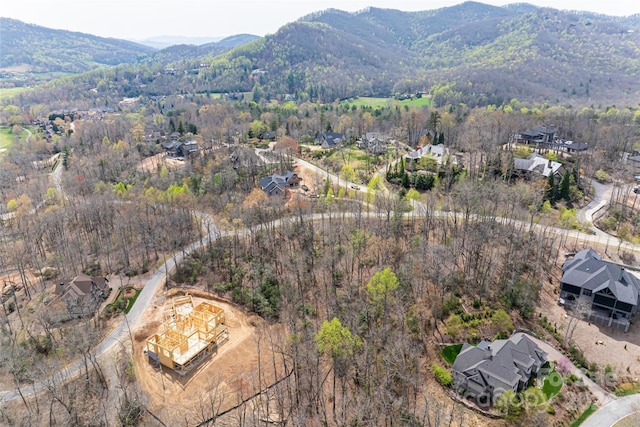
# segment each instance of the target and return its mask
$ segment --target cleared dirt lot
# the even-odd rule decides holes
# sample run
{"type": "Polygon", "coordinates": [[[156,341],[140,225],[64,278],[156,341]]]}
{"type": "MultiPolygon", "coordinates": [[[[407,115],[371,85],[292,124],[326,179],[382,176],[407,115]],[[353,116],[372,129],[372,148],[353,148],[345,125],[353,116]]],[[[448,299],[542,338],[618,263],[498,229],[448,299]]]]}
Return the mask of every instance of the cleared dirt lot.
{"type": "MultiPolygon", "coordinates": [[[[234,406],[241,400],[274,382],[271,339],[279,342],[281,338],[281,328],[267,324],[256,315],[249,315],[239,308],[220,299],[206,299],[194,294],[194,303],[206,301],[225,310],[225,322],[229,329],[229,340],[220,347],[219,351],[183,378],[167,368],[161,369],[150,363],[144,352],[146,338],[160,330],[164,308],[162,304],[158,304],[148,311],[142,326],[134,332],[134,358],[138,383],[149,398],[148,408],[165,422],[184,424],[184,420],[202,420],[204,413],[214,408],[219,412],[234,406]]],[[[170,295],[163,299],[169,304],[170,295]]]]}

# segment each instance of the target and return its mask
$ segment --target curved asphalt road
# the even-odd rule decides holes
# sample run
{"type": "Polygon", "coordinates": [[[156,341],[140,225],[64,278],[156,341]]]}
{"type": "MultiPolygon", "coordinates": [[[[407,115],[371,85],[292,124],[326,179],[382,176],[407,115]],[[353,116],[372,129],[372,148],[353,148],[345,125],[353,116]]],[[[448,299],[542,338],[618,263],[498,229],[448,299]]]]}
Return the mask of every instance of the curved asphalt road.
{"type": "MultiPolygon", "coordinates": [[[[96,358],[100,358],[119,342],[128,340],[130,336],[130,331],[138,325],[143,314],[149,307],[156,292],[164,283],[167,273],[172,271],[179,262],[188,254],[219,237],[220,233],[211,216],[203,213],[196,214],[201,222],[201,226],[205,234],[203,238],[185,248],[161,265],[147,281],[130,312],[124,316],[124,319],[117,328],[104,338],[100,344],[93,349],[93,354],[96,358]]],[[[22,395],[27,397],[43,390],[52,382],[64,381],[75,377],[80,374],[85,363],[80,359],[64,368],[63,372],[58,372],[49,378],[22,389],[22,395]]],[[[18,389],[0,391],[0,402],[5,402],[18,398],[20,394],[18,389]]]]}
{"type": "Polygon", "coordinates": [[[622,419],[630,415],[634,418],[632,423],[627,425],[640,425],[640,394],[625,396],[612,401],[599,409],[585,420],[580,426],[583,427],[610,427],[622,419]]]}
{"type": "MultiPolygon", "coordinates": [[[[129,339],[130,330],[136,327],[140,321],[143,314],[149,307],[154,296],[165,280],[167,273],[172,271],[179,262],[188,254],[220,236],[220,231],[215,225],[212,217],[204,213],[197,213],[202,229],[206,234],[201,239],[185,248],[161,265],[148,280],[140,294],[132,310],[124,317],[124,321],[104,339],[93,351],[95,357],[100,358],[120,341],[129,339]]],[[[65,381],[80,374],[83,367],[83,360],[78,360],[68,366],[61,372],[22,390],[22,396],[30,396],[45,389],[51,382],[65,381]]],[[[532,229],[536,231],[548,231],[558,234],[567,234],[569,238],[588,243],[594,243],[607,244],[611,236],[607,235],[603,236],[570,231],[533,224],[532,229]]],[[[18,398],[20,394],[18,389],[0,391],[0,403],[18,398]]],[[[318,167],[300,159],[295,159],[320,174],[326,175],[328,179],[338,181],[337,177],[318,167]]],[[[452,212],[433,212],[434,217],[449,218],[458,217],[462,218],[463,214],[452,212]]],[[[627,250],[640,252],[640,246],[624,242],[621,246],[627,250]]],[[[516,224],[530,224],[527,222],[496,218],[496,222],[516,224]]],[[[422,209],[418,209],[406,214],[410,217],[418,217],[423,215],[422,209]]],[[[368,217],[386,217],[383,213],[368,212],[361,215],[368,217]]],[[[323,218],[323,214],[314,214],[306,217],[310,220],[317,220],[323,218]]],[[[626,400],[618,399],[624,403],[630,401],[626,407],[630,408],[633,403],[630,398],[626,400]]],[[[281,224],[285,219],[275,221],[274,225],[281,224]]],[[[345,217],[357,215],[350,213],[345,213],[345,217]]],[[[355,184],[343,181],[346,186],[355,184]]],[[[475,219],[478,215],[471,215],[471,219],[475,219]]],[[[237,231],[242,234],[248,229],[237,231]]],[[[629,413],[635,412],[628,408],[629,413]]],[[[601,412],[597,411],[592,417],[601,412]]],[[[621,411],[616,409],[616,414],[621,411]]]]}

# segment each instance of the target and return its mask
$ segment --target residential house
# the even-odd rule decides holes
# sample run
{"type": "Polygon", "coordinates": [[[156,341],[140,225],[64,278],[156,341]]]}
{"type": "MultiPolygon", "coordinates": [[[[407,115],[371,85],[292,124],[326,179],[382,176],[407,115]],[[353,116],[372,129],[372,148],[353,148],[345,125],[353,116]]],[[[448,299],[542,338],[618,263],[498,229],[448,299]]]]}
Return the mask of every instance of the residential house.
{"type": "Polygon", "coordinates": [[[179,147],[179,152],[180,156],[184,157],[188,157],[194,155],[198,153],[200,149],[196,140],[190,140],[188,141],[183,142],[181,147],[179,147]]]}
{"type": "Polygon", "coordinates": [[[552,149],[556,151],[561,151],[569,153],[577,153],[587,150],[589,147],[587,143],[577,142],[558,138],[556,128],[552,125],[547,126],[537,126],[532,130],[528,130],[514,136],[517,143],[534,144],[539,147],[552,149]]]}
{"type": "Polygon", "coordinates": [[[412,162],[417,163],[421,158],[425,156],[429,156],[435,159],[439,166],[449,161],[453,164],[457,164],[457,159],[455,156],[451,156],[449,149],[442,144],[437,145],[426,145],[425,147],[419,148],[411,152],[404,157],[407,162],[412,162]]]}
{"type": "Polygon", "coordinates": [[[586,150],[590,147],[587,143],[570,141],[571,140],[557,139],[552,143],[545,145],[548,148],[552,149],[556,151],[562,151],[573,154],[581,152],[586,150]]]}
{"type": "Polygon", "coordinates": [[[262,190],[269,196],[283,196],[288,188],[296,187],[299,185],[300,179],[295,172],[288,171],[283,175],[274,174],[270,176],[266,176],[260,179],[259,184],[262,190]]]}
{"type": "Polygon", "coordinates": [[[531,130],[527,130],[516,136],[517,141],[522,143],[531,144],[531,143],[538,144],[552,143],[555,139],[557,130],[552,124],[548,126],[538,126],[531,130]]]}
{"type": "Polygon", "coordinates": [[[520,391],[526,388],[529,381],[533,376],[537,375],[547,359],[547,354],[530,338],[522,333],[515,333],[509,339],[497,340],[491,342],[483,340],[476,346],[465,343],[453,364],[452,371],[452,376],[454,387],[457,391],[475,399],[478,405],[491,405],[506,390],[520,391]]]}
{"type": "Polygon", "coordinates": [[[237,92],[234,92],[230,93],[226,93],[224,94],[224,98],[228,101],[242,101],[244,98],[244,94],[242,93],[237,92]]]}
{"type": "Polygon", "coordinates": [[[564,168],[562,164],[558,162],[546,159],[538,154],[533,152],[528,158],[524,159],[518,158],[514,158],[513,173],[516,176],[523,177],[532,180],[536,180],[542,178],[542,177],[547,178],[552,174],[558,179],[562,177],[564,173],[564,168]]]}
{"type": "Polygon", "coordinates": [[[180,142],[176,140],[172,140],[172,141],[163,142],[161,145],[166,152],[169,157],[178,157],[178,148],[181,143],[180,142]]]}
{"type": "Polygon", "coordinates": [[[561,289],[560,298],[568,303],[581,298],[589,302],[591,309],[597,315],[602,314],[610,319],[631,319],[638,311],[640,291],[640,278],[624,268],[624,266],[603,260],[596,252],[589,248],[576,253],[573,257],[566,260],[562,268],[561,289]]]}
{"type": "Polygon", "coordinates": [[[183,141],[171,140],[173,141],[164,142],[161,144],[167,153],[168,157],[188,157],[193,155],[197,153],[200,149],[198,145],[197,141],[193,140],[182,142],[183,141]]]}
{"type": "Polygon", "coordinates": [[[328,149],[333,148],[342,143],[346,141],[346,136],[341,133],[328,132],[324,133],[321,133],[316,136],[315,144],[320,145],[324,149],[328,149]]]}
{"type": "Polygon", "coordinates": [[[57,284],[54,292],[57,297],[65,303],[69,317],[80,317],[91,316],[96,310],[109,293],[108,280],[104,277],[91,277],[82,274],[77,276],[72,280],[67,283],[63,282],[57,284]]]}
{"type": "Polygon", "coordinates": [[[384,154],[388,152],[389,139],[386,135],[376,132],[367,132],[358,142],[358,148],[365,150],[373,154],[384,154]]]}
{"type": "Polygon", "coordinates": [[[268,131],[260,134],[258,137],[261,140],[275,141],[277,136],[277,133],[274,131],[268,131]]]}

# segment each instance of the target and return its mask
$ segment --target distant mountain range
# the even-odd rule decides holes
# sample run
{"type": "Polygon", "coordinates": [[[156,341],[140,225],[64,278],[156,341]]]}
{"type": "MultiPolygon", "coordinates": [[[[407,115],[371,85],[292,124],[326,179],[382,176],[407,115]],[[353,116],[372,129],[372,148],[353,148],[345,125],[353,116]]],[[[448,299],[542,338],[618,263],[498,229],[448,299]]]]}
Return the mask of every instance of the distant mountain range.
{"type": "Polygon", "coordinates": [[[0,18],[0,39],[1,43],[0,68],[15,69],[39,73],[61,72],[66,73],[79,73],[105,66],[112,66],[122,64],[135,64],[139,62],[160,61],[170,62],[208,55],[215,55],[258,38],[257,36],[243,34],[224,38],[195,38],[164,36],[148,40],[148,44],[165,47],[161,51],[148,45],[120,39],[105,38],[77,32],[51,29],[7,18],[0,18]],[[169,41],[179,41],[183,43],[194,43],[166,47],[169,41]]]}
{"type": "Polygon", "coordinates": [[[4,19],[2,22],[2,66],[23,63],[42,69],[49,67],[80,71],[100,65],[127,63],[144,70],[151,65],[186,71],[156,78],[150,74],[138,88],[129,84],[127,95],[148,93],[159,94],[177,87],[184,91],[203,92],[258,91],[267,97],[282,94],[296,94],[299,99],[330,101],[358,95],[385,95],[426,91],[431,93],[437,105],[447,102],[464,102],[470,105],[507,102],[512,99],[584,104],[599,103],[637,104],[640,97],[640,15],[621,18],[585,12],[569,12],[523,4],[497,7],[475,2],[467,2],[456,6],[420,12],[410,12],[373,8],[354,13],[331,9],[306,16],[263,38],[241,35],[202,45],[179,45],[156,51],[140,44],[42,28],[8,20],[15,29],[7,39],[4,19]]]}
{"type": "Polygon", "coordinates": [[[153,53],[155,49],[139,44],[124,40],[104,38],[82,33],[60,30],[55,30],[7,18],[0,18],[0,38],[2,45],[0,60],[0,68],[9,68],[20,67],[26,70],[41,73],[55,72],[78,73],[104,66],[111,66],[123,63],[133,63],[143,56],[153,53]]]}
{"type": "Polygon", "coordinates": [[[205,44],[218,42],[225,37],[192,37],[169,35],[164,35],[138,40],[131,40],[131,41],[151,47],[158,50],[177,45],[194,45],[199,46],[205,44]]]}

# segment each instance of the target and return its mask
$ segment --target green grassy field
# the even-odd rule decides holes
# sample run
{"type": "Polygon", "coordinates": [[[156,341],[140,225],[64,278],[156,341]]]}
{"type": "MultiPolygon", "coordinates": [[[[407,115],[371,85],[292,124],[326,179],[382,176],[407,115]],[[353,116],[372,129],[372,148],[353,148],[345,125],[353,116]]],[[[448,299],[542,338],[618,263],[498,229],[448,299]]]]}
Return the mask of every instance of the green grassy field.
{"type": "MultiPolygon", "coordinates": [[[[11,132],[11,127],[6,126],[2,126],[0,129],[0,150],[9,148],[13,142],[15,136],[11,132]]],[[[20,135],[20,139],[25,139],[28,134],[24,129],[20,135]]]]}
{"type": "Polygon", "coordinates": [[[29,89],[30,88],[24,87],[16,87],[12,88],[1,88],[0,91],[0,101],[1,101],[5,99],[11,98],[29,89]]]}
{"type": "Polygon", "coordinates": [[[8,149],[11,144],[12,144],[14,136],[11,133],[11,128],[7,127],[0,127],[0,149],[8,149]]]}
{"type": "Polygon", "coordinates": [[[370,107],[375,109],[388,106],[392,107],[397,105],[402,107],[407,106],[410,108],[419,108],[423,106],[431,106],[432,102],[431,98],[427,96],[424,96],[420,98],[409,99],[400,101],[392,98],[361,97],[349,102],[345,102],[341,104],[355,105],[358,109],[364,106],[370,107]]]}

